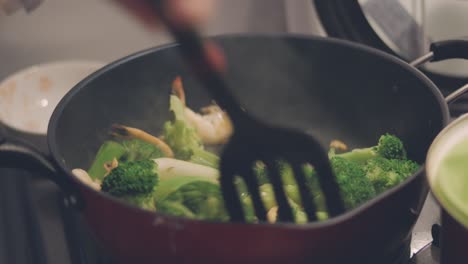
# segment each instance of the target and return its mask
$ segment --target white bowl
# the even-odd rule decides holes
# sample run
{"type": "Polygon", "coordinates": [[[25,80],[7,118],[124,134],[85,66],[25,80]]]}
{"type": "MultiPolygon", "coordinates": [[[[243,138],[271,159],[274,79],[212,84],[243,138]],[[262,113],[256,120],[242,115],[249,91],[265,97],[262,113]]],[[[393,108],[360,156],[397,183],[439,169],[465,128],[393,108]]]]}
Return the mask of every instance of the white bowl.
{"type": "Polygon", "coordinates": [[[46,134],[50,117],[54,109],[63,96],[75,85],[89,75],[105,65],[104,63],[92,61],[58,61],[32,66],[21,70],[9,76],[0,83],[0,121],[14,129],[25,132],[37,134],[46,134]]]}

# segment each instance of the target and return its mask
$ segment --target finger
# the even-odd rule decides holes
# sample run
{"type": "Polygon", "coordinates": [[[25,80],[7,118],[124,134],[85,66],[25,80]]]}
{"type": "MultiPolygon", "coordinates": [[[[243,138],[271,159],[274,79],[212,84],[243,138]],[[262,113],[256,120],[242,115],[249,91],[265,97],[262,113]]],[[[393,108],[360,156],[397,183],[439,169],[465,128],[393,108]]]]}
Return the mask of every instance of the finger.
{"type": "Polygon", "coordinates": [[[168,0],[167,3],[167,9],[164,11],[168,12],[168,17],[175,19],[172,21],[182,26],[197,26],[207,22],[213,15],[216,8],[217,0],[168,0]]]}
{"type": "MultiPolygon", "coordinates": [[[[174,20],[172,22],[182,26],[197,26],[206,22],[213,15],[217,5],[218,0],[167,0],[166,4],[167,4],[165,12],[167,13],[167,16],[174,20]]],[[[152,10],[151,2],[147,0],[112,0],[128,11],[147,26],[153,29],[159,28],[160,24],[155,14],[154,10],[152,10]]]]}
{"type": "Polygon", "coordinates": [[[148,1],[144,0],[112,0],[115,2],[121,7],[127,11],[146,26],[150,29],[155,30],[160,28],[160,23],[159,23],[154,11],[153,11],[151,6],[148,1]]]}

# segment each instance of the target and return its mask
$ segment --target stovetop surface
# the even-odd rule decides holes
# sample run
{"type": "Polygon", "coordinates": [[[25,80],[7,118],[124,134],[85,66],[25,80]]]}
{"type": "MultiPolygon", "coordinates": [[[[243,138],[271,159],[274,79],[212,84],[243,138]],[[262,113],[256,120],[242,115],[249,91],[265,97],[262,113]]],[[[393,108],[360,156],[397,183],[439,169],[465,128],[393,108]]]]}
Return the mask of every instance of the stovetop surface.
{"type": "MultiPolygon", "coordinates": [[[[47,180],[36,178],[24,172],[2,169],[0,180],[0,232],[1,236],[0,243],[0,263],[75,264],[112,264],[112,260],[101,250],[88,229],[79,212],[65,206],[62,194],[58,188],[47,180]]],[[[433,199],[429,196],[420,219],[416,225],[411,243],[411,252],[414,258],[408,263],[413,264],[438,264],[438,248],[430,245],[432,241],[431,228],[434,223],[438,223],[438,211],[433,199]]]]}

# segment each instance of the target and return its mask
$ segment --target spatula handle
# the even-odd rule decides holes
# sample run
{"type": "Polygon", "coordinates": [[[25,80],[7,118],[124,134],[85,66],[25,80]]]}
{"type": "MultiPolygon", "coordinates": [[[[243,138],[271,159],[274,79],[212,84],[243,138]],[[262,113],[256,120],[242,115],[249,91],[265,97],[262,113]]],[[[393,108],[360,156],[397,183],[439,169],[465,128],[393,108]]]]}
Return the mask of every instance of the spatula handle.
{"type": "Polygon", "coordinates": [[[208,56],[206,43],[195,29],[189,25],[179,26],[171,20],[172,18],[167,16],[167,12],[165,12],[165,5],[167,0],[153,0],[153,2],[158,18],[167,28],[179,45],[180,50],[184,59],[189,63],[197,77],[215,100],[217,104],[227,112],[234,124],[239,123],[241,118],[245,116],[244,111],[240,108],[239,104],[228,87],[221,71],[217,69],[208,56]]]}

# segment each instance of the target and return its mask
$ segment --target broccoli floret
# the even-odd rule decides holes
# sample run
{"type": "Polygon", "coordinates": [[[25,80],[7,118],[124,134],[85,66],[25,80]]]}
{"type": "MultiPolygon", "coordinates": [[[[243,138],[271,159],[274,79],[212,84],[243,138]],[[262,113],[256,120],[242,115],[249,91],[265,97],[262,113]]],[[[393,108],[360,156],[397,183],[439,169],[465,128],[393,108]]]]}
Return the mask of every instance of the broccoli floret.
{"type": "Polygon", "coordinates": [[[371,181],[377,193],[380,193],[388,189],[397,185],[403,181],[409,176],[413,174],[420,167],[417,163],[410,160],[388,159],[377,157],[368,161],[365,167],[366,174],[367,178],[371,181]]]}
{"type": "Polygon", "coordinates": [[[172,122],[169,121],[164,124],[164,138],[167,144],[171,147],[174,152],[175,158],[183,160],[190,160],[190,159],[194,153],[194,149],[198,149],[202,147],[200,139],[193,128],[188,126],[185,122],[178,120],[172,122]]]}
{"type": "Polygon", "coordinates": [[[104,163],[111,162],[114,158],[120,162],[154,159],[159,158],[164,156],[163,152],[157,147],[151,144],[145,142],[139,139],[131,139],[129,140],[123,140],[119,142],[110,140],[103,143],[97,153],[88,173],[92,178],[102,180],[107,172],[104,167],[104,163]]]}
{"type": "Polygon", "coordinates": [[[151,160],[142,160],[144,161],[121,162],[117,168],[113,169],[109,175],[104,178],[101,187],[102,191],[119,198],[144,209],[155,210],[155,207],[153,199],[159,179],[157,171],[157,164],[151,160]]]}
{"type": "Polygon", "coordinates": [[[203,148],[202,142],[200,138],[196,132],[195,128],[191,127],[187,121],[184,112],[184,107],[180,99],[176,96],[172,95],[170,98],[170,110],[173,115],[173,120],[167,121],[164,125],[164,129],[163,134],[166,142],[173,150],[176,158],[184,160],[189,160],[193,154],[194,149],[198,149],[203,148]]]}
{"type": "Polygon", "coordinates": [[[165,193],[157,193],[155,200],[156,202],[157,211],[176,216],[180,216],[195,219],[226,221],[230,219],[225,209],[221,190],[219,185],[197,177],[179,177],[163,181],[159,187],[165,193]]]}
{"type": "Polygon", "coordinates": [[[386,134],[380,137],[378,144],[375,148],[375,150],[378,154],[380,156],[387,159],[393,159],[406,160],[407,158],[406,150],[405,149],[402,141],[397,137],[393,135],[387,134],[386,134]]]}
{"type": "MultiPolygon", "coordinates": [[[[330,161],[347,210],[354,208],[376,196],[379,192],[376,185],[367,173],[371,166],[366,167],[367,161],[380,159],[384,160],[391,159],[393,166],[399,165],[398,169],[405,174],[408,170],[411,175],[415,163],[408,161],[404,161],[406,158],[406,152],[400,139],[391,135],[387,134],[380,137],[378,145],[370,148],[356,149],[350,152],[342,154],[335,154],[334,151],[330,151],[330,161]]],[[[321,220],[328,217],[325,212],[327,211],[325,198],[321,188],[318,176],[312,166],[304,166],[304,172],[306,182],[313,196],[314,202],[318,211],[322,213],[321,220]]],[[[287,195],[292,201],[300,205],[301,201],[293,171],[287,162],[278,162],[279,169],[287,195]]],[[[255,165],[254,170],[261,184],[269,183],[268,175],[264,166],[262,163],[255,165]]],[[[380,181],[384,181],[387,175],[383,175],[380,181]]],[[[375,173],[377,175],[377,168],[374,166],[375,173]]],[[[273,202],[267,202],[270,206],[273,202]]]]}
{"type": "Polygon", "coordinates": [[[201,139],[194,128],[189,123],[186,119],[184,112],[184,106],[177,96],[172,95],[170,98],[170,110],[173,115],[173,119],[164,123],[163,131],[164,139],[174,152],[175,158],[188,161],[191,161],[195,163],[216,168],[219,162],[219,157],[213,153],[209,152],[205,150],[201,139]]]}
{"type": "Polygon", "coordinates": [[[397,136],[386,134],[381,136],[379,140],[377,145],[372,147],[366,148],[355,149],[349,152],[344,153],[340,154],[334,154],[334,151],[331,151],[331,157],[335,156],[344,158],[351,161],[358,162],[362,164],[366,163],[369,160],[376,157],[382,157],[388,159],[397,159],[406,160],[406,152],[402,142],[397,136]]]}
{"type": "Polygon", "coordinates": [[[122,145],[125,149],[125,154],[118,161],[131,161],[146,160],[159,158],[164,157],[164,153],[156,146],[139,139],[132,139],[128,140],[122,141],[122,145]]]}
{"type": "MultiPolygon", "coordinates": [[[[358,206],[362,203],[370,199],[376,195],[374,188],[370,180],[366,178],[366,175],[362,165],[358,163],[350,161],[341,157],[335,156],[330,159],[331,165],[335,175],[337,183],[339,186],[346,210],[349,210],[358,206]]],[[[314,202],[319,212],[327,212],[325,197],[319,182],[318,176],[311,166],[307,166],[306,169],[306,175],[310,175],[307,183],[309,188],[313,194],[314,198],[314,202]]]]}
{"type": "Polygon", "coordinates": [[[333,157],[330,161],[333,170],[336,176],[336,179],[341,191],[343,200],[346,208],[351,209],[356,207],[372,198],[376,195],[375,190],[370,179],[366,177],[366,174],[362,166],[356,163],[350,161],[346,159],[339,157],[333,157]]]}

